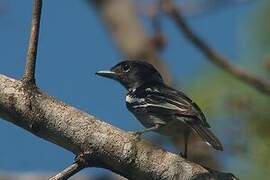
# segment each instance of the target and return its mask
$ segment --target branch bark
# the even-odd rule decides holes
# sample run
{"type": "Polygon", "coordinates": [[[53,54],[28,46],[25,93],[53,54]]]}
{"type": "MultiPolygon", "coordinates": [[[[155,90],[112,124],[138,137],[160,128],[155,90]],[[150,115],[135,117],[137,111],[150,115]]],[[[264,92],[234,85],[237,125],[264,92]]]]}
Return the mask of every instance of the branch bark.
{"type": "Polygon", "coordinates": [[[33,7],[32,19],[31,32],[29,41],[29,45],[27,54],[27,58],[25,67],[25,71],[23,77],[23,82],[28,85],[32,85],[34,86],[36,85],[35,78],[35,72],[36,60],[38,44],[39,33],[40,21],[42,6],[42,0],[34,0],[33,7]]]}
{"type": "Polygon", "coordinates": [[[77,162],[75,162],[69,166],[59,173],[48,180],[65,180],[69,178],[81,170],[85,168],[85,166],[84,165],[77,162]]]}
{"type": "Polygon", "coordinates": [[[246,71],[231,63],[230,62],[231,60],[225,57],[220,54],[214,49],[211,47],[197,35],[193,32],[191,28],[186,22],[179,9],[173,4],[171,0],[163,0],[163,8],[170,16],[174,21],[177,26],[182,32],[189,41],[195,46],[214,64],[223,70],[227,72],[238,79],[254,88],[260,92],[270,95],[270,81],[265,80],[254,75],[246,71]]]}
{"type": "Polygon", "coordinates": [[[86,162],[91,166],[106,168],[129,179],[142,179],[146,180],[159,179],[181,179],[183,180],[196,178],[201,179],[236,179],[232,174],[210,171],[197,164],[185,160],[178,155],[165,151],[144,140],[135,140],[134,136],[108,124],[88,114],[66,104],[38,90],[32,90],[29,97],[29,90],[23,88],[24,84],[20,81],[12,79],[0,74],[0,116],[10,122],[46,140],[58,145],[75,154],[79,154],[83,152],[89,152],[89,157],[86,162]]]}
{"type": "MultiPolygon", "coordinates": [[[[89,114],[80,111],[73,107],[69,106],[58,100],[42,92],[36,87],[35,80],[35,69],[37,49],[42,0],[35,0],[33,9],[32,26],[27,57],[25,72],[22,81],[12,79],[0,74],[0,117],[5,119],[44,139],[60,146],[68,150],[77,155],[84,154],[87,152],[87,156],[83,157],[83,164],[77,161],[55,176],[51,178],[52,180],[61,179],[66,179],[87,166],[101,167],[109,169],[117,173],[130,179],[202,179],[236,179],[232,174],[208,170],[197,164],[189,162],[177,155],[165,151],[144,140],[137,140],[134,136],[101,121],[89,114]]],[[[155,57],[155,53],[150,53],[150,57],[155,57]]],[[[129,2],[123,1],[119,0],[119,2],[129,2]]]]}

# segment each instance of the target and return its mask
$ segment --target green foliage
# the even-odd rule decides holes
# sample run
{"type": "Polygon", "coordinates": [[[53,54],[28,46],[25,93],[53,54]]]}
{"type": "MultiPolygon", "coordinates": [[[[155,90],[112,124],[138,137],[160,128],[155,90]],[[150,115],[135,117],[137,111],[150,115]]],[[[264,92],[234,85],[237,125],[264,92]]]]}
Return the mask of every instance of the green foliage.
{"type": "Polygon", "coordinates": [[[227,167],[237,172],[244,172],[239,177],[264,177],[268,177],[270,174],[268,167],[270,167],[270,159],[265,157],[270,157],[270,97],[260,93],[226,73],[220,71],[211,67],[195,82],[189,86],[189,92],[207,114],[212,124],[217,123],[222,124],[223,128],[218,129],[223,136],[227,136],[229,143],[225,146],[225,150],[230,151],[229,155],[237,159],[238,157],[240,162],[237,163],[237,167],[227,167]],[[252,171],[241,171],[241,166],[245,166],[248,161],[252,171]],[[236,133],[231,135],[231,129],[236,129],[236,133]]]}
{"type": "Polygon", "coordinates": [[[247,20],[244,24],[239,33],[240,38],[240,42],[242,45],[241,54],[240,54],[243,60],[249,68],[255,71],[261,75],[265,77],[269,77],[270,67],[270,25],[269,21],[270,15],[270,0],[265,0],[259,2],[257,6],[250,14],[247,18],[247,20]]]}

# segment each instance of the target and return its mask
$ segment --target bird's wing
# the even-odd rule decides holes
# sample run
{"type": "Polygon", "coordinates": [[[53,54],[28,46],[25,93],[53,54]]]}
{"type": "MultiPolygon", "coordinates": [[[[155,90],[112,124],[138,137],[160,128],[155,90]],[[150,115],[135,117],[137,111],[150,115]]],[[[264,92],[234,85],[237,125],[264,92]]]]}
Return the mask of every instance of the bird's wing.
{"type": "Polygon", "coordinates": [[[208,123],[206,121],[205,117],[199,107],[189,98],[183,93],[179,91],[177,91],[164,85],[165,86],[154,88],[145,88],[144,93],[143,91],[144,96],[144,100],[143,103],[135,104],[133,105],[133,109],[137,111],[138,112],[145,112],[154,114],[173,115],[177,117],[191,117],[189,118],[184,118],[189,120],[190,121],[186,123],[196,124],[200,124],[206,127],[210,127],[208,123]]]}

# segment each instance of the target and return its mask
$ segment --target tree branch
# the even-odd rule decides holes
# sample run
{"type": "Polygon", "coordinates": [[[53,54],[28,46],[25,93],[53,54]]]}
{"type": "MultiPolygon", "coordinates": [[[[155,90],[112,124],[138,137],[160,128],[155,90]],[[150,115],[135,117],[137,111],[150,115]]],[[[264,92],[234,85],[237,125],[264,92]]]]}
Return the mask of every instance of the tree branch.
{"type": "Polygon", "coordinates": [[[171,0],[163,0],[163,8],[170,16],[174,21],[179,28],[189,41],[195,45],[211,62],[225,71],[232,75],[238,79],[254,88],[263,93],[270,95],[270,82],[256,76],[247,72],[240,68],[230,63],[231,60],[225,57],[220,54],[215,50],[212,48],[197,35],[195,34],[186,22],[183,17],[181,13],[172,2],[171,0]]]}
{"type": "Polygon", "coordinates": [[[151,19],[151,21],[152,27],[154,31],[154,35],[151,40],[152,43],[156,50],[160,52],[164,49],[165,45],[167,45],[166,39],[162,30],[161,23],[161,5],[160,1],[159,1],[156,6],[157,7],[152,7],[152,10],[150,9],[147,10],[151,12],[151,13],[148,12],[151,19]]]}
{"type": "MultiPolygon", "coordinates": [[[[1,117],[21,127],[43,139],[47,140],[68,150],[77,155],[88,152],[87,157],[84,157],[84,164],[77,161],[55,176],[50,179],[66,179],[88,166],[92,166],[106,168],[130,179],[197,179],[210,179],[208,178],[216,179],[222,177],[221,179],[236,179],[232,174],[208,170],[197,164],[192,163],[182,158],[178,155],[167,152],[159,148],[144,140],[137,140],[134,136],[103,122],[88,114],[80,111],[73,107],[67,105],[35,88],[24,88],[27,87],[36,86],[35,81],[35,70],[41,9],[42,4],[42,0],[35,0],[34,4],[32,22],[32,29],[30,37],[29,46],[25,71],[22,81],[19,81],[0,75],[0,117],[1,117]]],[[[150,60],[157,60],[153,46],[149,51],[140,53],[146,53],[150,60]]],[[[112,22],[119,23],[114,17],[112,22]]],[[[119,0],[117,2],[129,2],[119,0]]],[[[138,48],[140,46],[134,45],[138,48]]]]}
{"type": "Polygon", "coordinates": [[[35,72],[36,60],[38,44],[39,32],[40,21],[42,6],[42,0],[34,0],[33,7],[32,19],[31,32],[30,36],[26,62],[24,75],[23,76],[23,81],[25,84],[34,86],[36,85],[35,78],[35,72]]]}
{"type": "MultiPolygon", "coordinates": [[[[10,122],[18,126],[23,128],[39,137],[58,145],[77,155],[84,152],[90,152],[86,162],[92,166],[106,168],[129,179],[148,180],[158,179],[162,180],[169,179],[180,179],[185,180],[195,178],[211,179],[216,179],[220,177],[225,177],[221,179],[236,179],[232,174],[210,171],[197,164],[188,161],[175,154],[163,150],[144,140],[136,140],[134,136],[95,118],[95,117],[68,105],[38,90],[30,90],[32,95],[30,99],[28,89],[23,88],[24,84],[20,81],[12,79],[0,74],[0,116],[10,122]],[[27,108],[29,100],[31,101],[31,108],[27,108]]],[[[76,165],[73,166],[69,169],[76,168],[76,165]]]]}
{"type": "Polygon", "coordinates": [[[85,168],[86,167],[82,164],[75,162],[69,166],[59,173],[53,177],[48,180],[65,180],[69,178],[81,170],[85,168]]]}

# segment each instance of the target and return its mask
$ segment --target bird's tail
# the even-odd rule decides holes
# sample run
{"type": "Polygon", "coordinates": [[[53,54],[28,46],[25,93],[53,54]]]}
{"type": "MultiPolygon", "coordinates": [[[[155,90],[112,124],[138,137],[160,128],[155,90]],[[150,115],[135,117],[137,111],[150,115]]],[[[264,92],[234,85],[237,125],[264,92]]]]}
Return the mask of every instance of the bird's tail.
{"type": "Polygon", "coordinates": [[[209,144],[214,148],[217,150],[223,151],[223,147],[221,143],[215,135],[207,128],[201,125],[193,125],[192,127],[195,131],[205,142],[209,144]]]}

